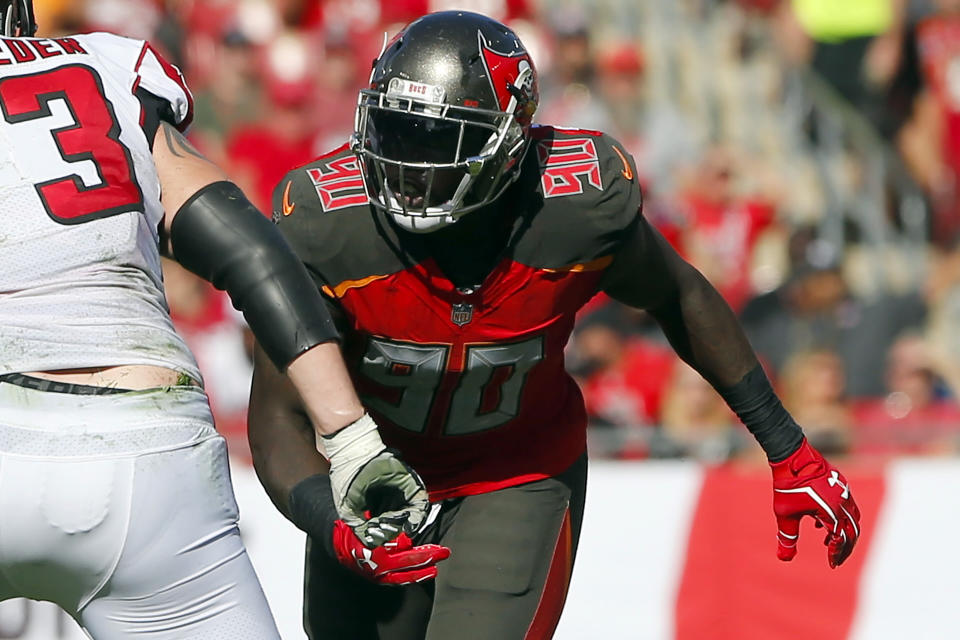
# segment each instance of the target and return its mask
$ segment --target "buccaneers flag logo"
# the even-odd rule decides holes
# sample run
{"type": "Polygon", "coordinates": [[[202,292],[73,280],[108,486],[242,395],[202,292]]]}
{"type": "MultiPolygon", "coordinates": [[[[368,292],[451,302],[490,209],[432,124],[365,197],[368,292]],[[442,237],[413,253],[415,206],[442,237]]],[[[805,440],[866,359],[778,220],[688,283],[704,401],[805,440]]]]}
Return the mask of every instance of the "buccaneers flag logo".
{"type": "Polygon", "coordinates": [[[539,97],[535,71],[532,60],[527,52],[518,44],[513,52],[504,53],[493,50],[487,42],[482,33],[478,32],[479,46],[492,88],[500,109],[506,112],[510,107],[511,98],[515,98],[517,101],[514,113],[523,125],[528,125],[536,109],[539,97]]]}

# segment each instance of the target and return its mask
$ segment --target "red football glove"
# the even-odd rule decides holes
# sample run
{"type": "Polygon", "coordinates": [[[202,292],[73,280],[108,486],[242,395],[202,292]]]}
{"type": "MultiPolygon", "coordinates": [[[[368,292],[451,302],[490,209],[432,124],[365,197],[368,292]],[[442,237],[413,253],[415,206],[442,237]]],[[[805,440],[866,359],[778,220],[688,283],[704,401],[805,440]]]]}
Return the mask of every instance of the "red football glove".
{"type": "Polygon", "coordinates": [[[796,555],[800,521],[805,516],[815,517],[817,526],[825,528],[827,533],[824,543],[827,547],[827,557],[830,567],[834,568],[842,564],[851,553],[860,534],[859,520],[861,515],[844,476],[827,462],[820,453],[804,439],[799,449],[786,459],[777,463],[772,463],[774,494],[774,508],[778,529],[778,559],[789,562],[796,555]]]}
{"type": "Polygon", "coordinates": [[[351,527],[341,520],[337,520],[334,525],[333,540],[333,547],[340,563],[370,580],[379,584],[396,585],[405,585],[435,578],[438,571],[436,563],[449,557],[450,549],[441,545],[431,544],[413,546],[411,539],[404,533],[400,533],[396,538],[373,549],[366,547],[356,535],[351,527]]]}

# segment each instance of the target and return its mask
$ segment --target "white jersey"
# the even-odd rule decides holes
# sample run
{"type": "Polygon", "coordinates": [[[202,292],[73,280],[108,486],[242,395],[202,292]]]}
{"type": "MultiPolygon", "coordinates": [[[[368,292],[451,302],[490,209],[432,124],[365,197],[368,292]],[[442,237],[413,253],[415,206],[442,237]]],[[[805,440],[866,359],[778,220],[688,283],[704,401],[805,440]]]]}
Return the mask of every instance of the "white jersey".
{"type": "Polygon", "coordinates": [[[141,364],[168,367],[201,379],[195,360],[172,326],[163,291],[157,232],[163,217],[158,179],[144,125],[145,111],[136,93],[142,88],[170,107],[166,117],[184,128],[192,117],[192,99],[180,73],[146,43],[102,32],[61,38],[0,38],[0,251],[0,373],[141,364]]]}

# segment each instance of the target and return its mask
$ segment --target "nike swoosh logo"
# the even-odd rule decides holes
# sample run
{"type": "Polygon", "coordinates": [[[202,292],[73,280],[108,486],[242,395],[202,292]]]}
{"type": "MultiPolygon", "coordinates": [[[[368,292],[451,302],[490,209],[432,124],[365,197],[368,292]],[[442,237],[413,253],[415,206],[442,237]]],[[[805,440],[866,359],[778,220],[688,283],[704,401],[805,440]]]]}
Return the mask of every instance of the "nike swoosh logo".
{"type": "Polygon", "coordinates": [[[613,150],[617,153],[623,164],[623,169],[620,174],[627,180],[631,180],[635,177],[627,159],[624,154],[620,149],[615,146],[612,146],[613,150]]]}
{"type": "Polygon", "coordinates": [[[294,210],[296,205],[290,203],[289,197],[290,191],[292,185],[292,181],[288,181],[283,194],[282,205],[282,214],[285,216],[289,216],[294,210]]]}

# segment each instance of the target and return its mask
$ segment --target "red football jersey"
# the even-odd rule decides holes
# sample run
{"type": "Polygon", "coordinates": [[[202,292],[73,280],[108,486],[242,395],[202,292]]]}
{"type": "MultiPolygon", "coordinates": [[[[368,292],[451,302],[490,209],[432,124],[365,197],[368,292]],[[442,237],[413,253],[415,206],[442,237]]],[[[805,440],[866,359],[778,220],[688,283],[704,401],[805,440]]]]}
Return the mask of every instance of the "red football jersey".
{"type": "Polygon", "coordinates": [[[537,127],[519,179],[502,198],[502,205],[511,207],[515,222],[506,251],[477,290],[456,288],[431,256],[412,250],[419,237],[396,228],[388,218],[368,205],[356,158],[345,146],[289,173],[275,190],[274,218],[323,291],[345,318],[345,357],[363,401],[378,423],[384,440],[422,475],[434,499],[475,494],[556,475],[570,466],[585,449],[586,415],[580,389],[564,369],[564,350],[578,310],[599,290],[603,274],[639,214],[640,196],[634,163],[615,141],[601,133],[537,127]]]}

